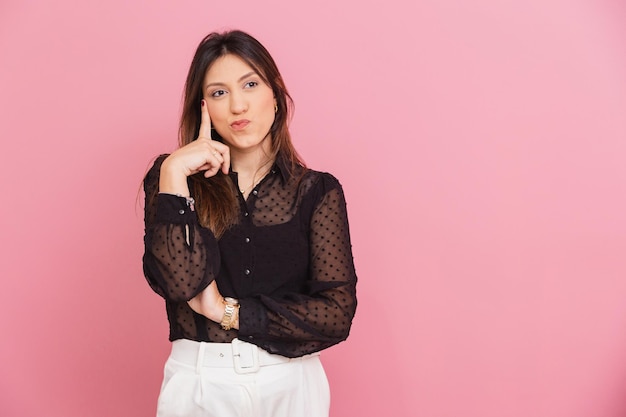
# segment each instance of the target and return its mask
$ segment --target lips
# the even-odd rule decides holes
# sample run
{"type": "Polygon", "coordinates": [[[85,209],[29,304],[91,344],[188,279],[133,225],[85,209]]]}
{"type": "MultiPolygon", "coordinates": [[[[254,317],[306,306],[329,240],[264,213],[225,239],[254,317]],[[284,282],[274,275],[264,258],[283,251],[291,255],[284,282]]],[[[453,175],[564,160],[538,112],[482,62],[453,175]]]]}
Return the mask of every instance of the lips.
{"type": "Polygon", "coordinates": [[[250,122],[249,120],[244,119],[242,120],[238,120],[234,122],[230,125],[233,130],[241,130],[245,129],[250,122]]]}

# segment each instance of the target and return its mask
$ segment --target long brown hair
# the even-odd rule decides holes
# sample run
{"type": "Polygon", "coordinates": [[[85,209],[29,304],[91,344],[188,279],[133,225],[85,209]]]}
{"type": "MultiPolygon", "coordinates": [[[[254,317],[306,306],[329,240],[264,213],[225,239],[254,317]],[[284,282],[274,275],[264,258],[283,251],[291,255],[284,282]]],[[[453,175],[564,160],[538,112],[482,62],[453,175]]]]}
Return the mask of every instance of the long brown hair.
{"type": "MultiPolygon", "coordinates": [[[[199,134],[201,115],[202,86],[207,71],[216,59],[228,54],[236,55],[253,68],[267,85],[271,86],[277,105],[275,119],[270,129],[271,141],[271,158],[282,157],[293,173],[298,166],[305,165],[293,146],[288,128],[288,123],[293,112],[293,102],[286,88],[281,75],[272,57],[263,45],[247,33],[237,30],[220,33],[212,32],[202,40],[197,48],[188,73],[185,85],[182,111],[179,128],[179,146],[184,146],[196,140],[199,134]]],[[[207,180],[201,173],[191,176],[191,192],[196,202],[196,208],[200,223],[211,230],[218,237],[238,221],[239,201],[231,180],[225,175],[220,172],[207,180]]],[[[222,140],[213,130],[214,140],[222,140]]]]}

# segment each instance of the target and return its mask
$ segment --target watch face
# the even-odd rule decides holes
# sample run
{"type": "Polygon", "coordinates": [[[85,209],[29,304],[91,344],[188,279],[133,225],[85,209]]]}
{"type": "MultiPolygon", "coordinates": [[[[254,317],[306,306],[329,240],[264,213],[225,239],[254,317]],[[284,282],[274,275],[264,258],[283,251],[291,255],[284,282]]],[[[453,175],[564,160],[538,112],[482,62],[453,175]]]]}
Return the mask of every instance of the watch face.
{"type": "Polygon", "coordinates": [[[238,305],[239,303],[237,299],[230,297],[225,297],[224,299],[227,304],[232,305],[238,305]]]}

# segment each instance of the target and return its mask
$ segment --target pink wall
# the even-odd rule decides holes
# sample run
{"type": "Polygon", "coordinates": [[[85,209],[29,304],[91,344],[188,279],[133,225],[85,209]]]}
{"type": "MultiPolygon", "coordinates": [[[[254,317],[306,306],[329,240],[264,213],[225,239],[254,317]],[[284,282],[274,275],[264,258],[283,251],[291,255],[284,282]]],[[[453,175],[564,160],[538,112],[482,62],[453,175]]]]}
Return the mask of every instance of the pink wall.
{"type": "Polygon", "coordinates": [[[626,8],[621,2],[605,0],[528,0],[523,2],[438,0],[373,2],[324,0],[305,7],[294,1],[87,2],[75,0],[41,1],[4,0],[0,5],[0,134],[3,140],[0,290],[0,416],[123,417],[152,415],[168,348],[166,318],[161,300],[148,289],[141,274],[142,212],[135,202],[140,181],[151,157],[174,147],[182,82],[195,45],[209,30],[233,26],[250,31],[270,48],[281,68],[298,107],[293,127],[297,145],[312,167],[332,171],[341,179],[347,192],[360,285],[360,306],[350,340],[323,355],[333,389],[333,416],[506,417],[617,417],[626,414],[626,151],[626,8]]]}

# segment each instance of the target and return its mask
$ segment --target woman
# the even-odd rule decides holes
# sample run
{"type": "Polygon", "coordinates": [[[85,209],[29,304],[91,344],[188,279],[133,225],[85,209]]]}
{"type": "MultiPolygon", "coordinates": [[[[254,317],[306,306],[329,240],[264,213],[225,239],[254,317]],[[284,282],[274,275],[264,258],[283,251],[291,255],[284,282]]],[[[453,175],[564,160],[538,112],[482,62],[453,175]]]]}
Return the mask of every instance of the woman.
{"type": "Polygon", "coordinates": [[[293,147],[287,125],[292,104],[280,74],[268,51],[254,38],[238,30],[223,33],[211,33],[199,44],[187,77],[180,126],[180,146],[173,154],[160,156],[144,179],[146,198],[144,271],[151,288],[165,299],[172,345],[158,404],[157,416],[255,416],[316,417],[329,415],[329,387],[318,356],[320,351],[347,338],[356,306],[356,284],[344,197],[340,184],[332,175],[307,169],[293,147]]]}

